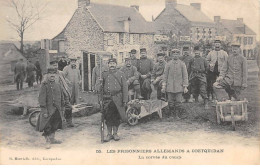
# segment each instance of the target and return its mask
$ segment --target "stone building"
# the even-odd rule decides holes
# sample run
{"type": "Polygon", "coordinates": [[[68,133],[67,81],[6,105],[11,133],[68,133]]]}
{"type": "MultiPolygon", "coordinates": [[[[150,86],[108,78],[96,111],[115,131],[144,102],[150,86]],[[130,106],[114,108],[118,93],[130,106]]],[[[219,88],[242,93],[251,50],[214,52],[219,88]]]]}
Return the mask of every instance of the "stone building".
{"type": "Polygon", "coordinates": [[[177,0],[165,0],[165,8],[161,12],[154,20],[154,25],[156,30],[156,34],[164,36],[170,35],[174,36],[181,41],[186,39],[187,41],[189,40],[194,43],[198,42],[200,40],[206,41],[207,40],[214,40],[216,30],[214,22],[205,15],[201,10],[201,3],[192,3],[189,5],[177,4],[177,0]]]}
{"type": "Polygon", "coordinates": [[[256,53],[256,49],[255,49],[257,44],[256,39],[256,33],[252,30],[243,22],[243,18],[237,18],[237,20],[233,20],[223,19],[222,20],[220,16],[214,16],[214,21],[216,24],[217,32],[217,36],[222,36],[228,42],[235,43],[239,43],[241,46],[241,48],[243,55],[249,59],[253,59],[255,57],[256,53]]]}
{"type": "Polygon", "coordinates": [[[130,7],[121,6],[104,4],[92,3],[88,0],[78,0],[78,7],[69,22],[63,30],[62,32],[52,39],[52,50],[58,50],[58,53],[63,53],[68,56],[82,57],[85,54],[86,59],[83,57],[83,69],[85,66],[83,77],[85,73],[84,83],[85,82],[84,86],[85,90],[91,90],[91,80],[91,72],[95,64],[97,52],[104,51],[113,54],[113,57],[117,59],[119,67],[123,64],[124,59],[129,53],[132,48],[138,50],[143,47],[147,48],[148,56],[154,58],[154,32],[150,22],[147,22],[139,12],[139,7],[135,5],[130,7]]]}

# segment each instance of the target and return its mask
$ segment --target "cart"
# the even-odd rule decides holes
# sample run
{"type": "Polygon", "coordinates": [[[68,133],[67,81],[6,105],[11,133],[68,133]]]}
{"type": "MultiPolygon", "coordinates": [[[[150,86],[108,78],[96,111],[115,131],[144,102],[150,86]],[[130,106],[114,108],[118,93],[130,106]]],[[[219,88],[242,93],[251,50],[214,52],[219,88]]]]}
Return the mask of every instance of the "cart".
{"type": "Polygon", "coordinates": [[[136,125],[138,122],[138,120],[148,115],[150,115],[153,113],[157,112],[160,118],[162,118],[162,108],[166,107],[168,104],[167,102],[160,100],[155,99],[147,100],[143,100],[135,99],[128,102],[128,107],[126,113],[128,125],[136,125]]]}
{"type": "Polygon", "coordinates": [[[245,99],[241,101],[231,101],[229,100],[221,102],[217,102],[216,105],[217,123],[220,124],[222,123],[220,122],[232,122],[232,128],[234,132],[236,130],[235,123],[237,121],[248,121],[248,117],[247,106],[248,102],[247,99],[245,99]]]}

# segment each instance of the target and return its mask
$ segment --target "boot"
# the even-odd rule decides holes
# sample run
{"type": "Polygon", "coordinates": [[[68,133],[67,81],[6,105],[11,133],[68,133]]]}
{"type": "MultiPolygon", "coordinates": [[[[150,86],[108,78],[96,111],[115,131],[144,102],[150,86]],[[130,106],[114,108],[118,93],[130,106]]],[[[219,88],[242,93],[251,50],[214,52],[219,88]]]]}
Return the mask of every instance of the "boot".
{"type": "Polygon", "coordinates": [[[204,99],[204,101],[205,109],[209,109],[209,100],[208,99],[204,99]]]}
{"type": "Polygon", "coordinates": [[[45,146],[46,149],[50,149],[51,147],[50,143],[51,145],[50,141],[49,136],[44,136],[46,141],[45,146]]]}
{"type": "Polygon", "coordinates": [[[119,141],[120,139],[121,138],[117,135],[118,127],[117,126],[113,126],[113,138],[115,141],[119,141]]]}
{"type": "Polygon", "coordinates": [[[58,140],[55,139],[55,133],[51,133],[49,137],[50,137],[50,143],[53,144],[61,144],[62,142],[58,140]]]}
{"type": "Polygon", "coordinates": [[[74,127],[74,124],[72,122],[72,118],[73,117],[67,119],[67,127],[74,127]]]}
{"type": "Polygon", "coordinates": [[[136,98],[139,99],[143,99],[145,98],[141,96],[141,90],[140,89],[136,89],[136,98]]]}
{"type": "Polygon", "coordinates": [[[195,103],[196,103],[200,102],[198,101],[198,97],[193,98],[195,99],[195,103]]]}
{"type": "Polygon", "coordinates": [[[113,139],[112,132],[112,126],[107,126],[108,133],[106,139],[105,138],[104,142],[108,142],[113,139]]]}

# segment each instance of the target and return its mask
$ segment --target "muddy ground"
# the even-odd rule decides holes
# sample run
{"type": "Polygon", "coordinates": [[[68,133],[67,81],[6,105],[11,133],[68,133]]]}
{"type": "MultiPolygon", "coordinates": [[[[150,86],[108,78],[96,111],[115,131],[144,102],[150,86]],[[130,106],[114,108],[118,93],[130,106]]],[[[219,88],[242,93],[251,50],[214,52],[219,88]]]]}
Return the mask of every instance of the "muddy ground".
{"type": "MultiPolygon", "coordinates": [[[[76,150],[85,149],[99,149],[127,147],[153,147],[154,145],[161,146],[175,146],[176,144],[185,146],[196,145],[210,145],[216,146],[237,144],[239,146],[259,148],[259,95],[257,71],[250,70],[248,80],[248,88],[241,94],[249,100],[248,106],[249,118],[248,122],[237,122],[236,131],[232,131],[231,123],[223,123],[219,126],[216,122],[215,107],[205,111],[201,101],[199,104],[191,103],[184,103],[185,107],[188,113],[188,118],[181,120],[174,120],[168,117],[167,108],[163,110],[163,117],[161,120],[156,113],[141,119],[136,126],[130,126],[127,124],[122,124],[119,130],[119,134],[122,139],[118,142],[112,141],[105,144],[100,144],[100,134],[99,130],[100,116],[100,112],[93,115],[73,118],[75,128],[68,128],[57,131],[57,138],[64,142],[59,145],[55,145],[49,150],[70,149],[76,150]]],[[[1,142],[1,146],[13,150],[24,150],[31,149],[44,150],[44,139],[39,132],[35,131],[28,121],[28,116],[23,118],[19,115],[21,114],[5,103],[0,103],[1,142]]],[[[1,102],[14,100],[21,94],[33,92],[38,92],[39,84],[33,89],[26,88],[22,91],[16,91],[14,85],[2,84],[0,92],[1,102]]],[[[92,104],[96,102],[97,98],[92,94],[88,94],[84,93],[82,96],[85,102],[92,104]]]]}

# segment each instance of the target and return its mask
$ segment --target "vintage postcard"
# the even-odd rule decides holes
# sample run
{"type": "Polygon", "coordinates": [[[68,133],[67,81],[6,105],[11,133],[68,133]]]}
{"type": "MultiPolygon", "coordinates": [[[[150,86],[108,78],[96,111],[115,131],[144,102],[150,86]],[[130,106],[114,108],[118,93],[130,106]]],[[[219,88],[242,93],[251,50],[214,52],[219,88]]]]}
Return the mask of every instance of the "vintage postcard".
{"type": "Polygon", "coordinates": [[[258,165],[260,161],[259,116],[260,46],[259,42],[260,18],[260,0],[108,0],[0,0],[0,143],[0,165],[224,165],[258,165]]]}

